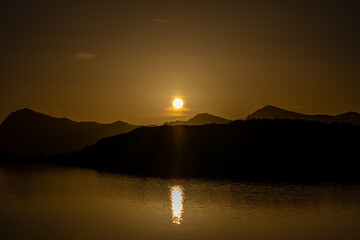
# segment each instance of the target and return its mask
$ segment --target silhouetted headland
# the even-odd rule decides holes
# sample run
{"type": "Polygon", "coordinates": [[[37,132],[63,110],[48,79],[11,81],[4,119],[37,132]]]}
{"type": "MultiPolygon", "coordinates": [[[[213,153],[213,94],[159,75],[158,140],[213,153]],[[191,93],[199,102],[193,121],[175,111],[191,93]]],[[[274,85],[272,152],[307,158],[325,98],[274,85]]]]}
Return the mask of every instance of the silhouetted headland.
{"type": "Polygon", "coordinates": [[[218,125],[214,124],[197,126],[177,126],[141,127],[128,133],[102,139],[96,144],[76,153],[62,155],[46,160],[52,162],[134,174],[170,177],[192,177],[223,178],[245,180],[314,181],[351,181],[360,179],[357,164],[359,160],[358,146],[360,146],[360,126],[344,123],[327,124],[315,121],[293,120],[255,120],[243,121],[239,120],[228,124],[218,125]]]}

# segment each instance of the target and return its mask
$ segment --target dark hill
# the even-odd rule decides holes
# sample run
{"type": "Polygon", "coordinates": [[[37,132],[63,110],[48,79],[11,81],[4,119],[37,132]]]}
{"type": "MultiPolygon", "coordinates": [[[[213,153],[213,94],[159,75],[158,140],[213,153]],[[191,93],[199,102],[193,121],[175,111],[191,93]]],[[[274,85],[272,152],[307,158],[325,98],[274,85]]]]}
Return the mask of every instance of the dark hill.
{"type": "Polygon", "coordinates": [[[137,127],[121,121],[110,124],[101,124],[94,122],[75,122],[65,118],[55,118],[26,108],[12,113],[8,116],[0,126],[0,153],[3,155],[8,155],[12,156],[16,155],[25,156],[48,155],[77,151],[88,145],[94,145],[99,139],[131,131],[137,127]]]}
{"type": "Polygon", "coordinates": [[[360,143],[360,127],[350,124],[326,124],[313,121],[291,120],[250,120],[248,121],[236,121],[229,124],[220,125],[184,126],[141,127],[131,132],[103,139],[93,146],[76,153],[59,156],[50,160],[58,163],[90,167],[99,169],[146,175],[173,177],[200,177],[225,178],[247,180],[289,180],[310,181],[314,180],[327,181],[334,181],[360,179],[357,164],[359,160],[358,147],[360,143]]]}
{"type": "Polygon", "coordinates": [[[193,126],[197,125],[214,124],[226,124],[231,122],[231,120],[229,120],[216,116],[207,113],[203,113],[195,116],[186,121],[177,121],[167,122],[163,124],[166,125],[172,126],[183,125],[188,125],[193,126]]]}
{"type": "Polygon", "coordinates": [[[320,121],[326,123],[331,123],[336,122],[340,123],[345,122],[351,122],[349,123],[360,125],[360,114],[355,112],[350,112],[334,116],[328,115],[307,115],[285,110],[280,108],[269,105],[264,107],[247,116],[246,120],[257,119],[295,119],[315,121],[320,121]]]}

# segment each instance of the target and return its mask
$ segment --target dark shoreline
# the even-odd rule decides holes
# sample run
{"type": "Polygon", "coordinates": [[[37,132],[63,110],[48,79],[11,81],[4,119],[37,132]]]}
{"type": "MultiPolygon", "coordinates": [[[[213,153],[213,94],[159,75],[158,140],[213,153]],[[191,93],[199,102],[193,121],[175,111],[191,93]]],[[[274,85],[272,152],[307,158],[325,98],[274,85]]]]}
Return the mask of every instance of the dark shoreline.
{"type": "Polygon", "coordinates": [[[215,124],[196,126],[179,126],[141,127],[129,133],[102,139],[96,144],[88,147],[78,152],[47,157],[43,156],[32,158],[14,158],[3,159],[2,162],[12,162],[17,164],[32,163],[54,164],[87,168],[107,172],[144,176],[170,178],[202,178],[241,181],[264,182],[302,182],[306,183],[327,182],[360,182],[360,174],[356,167],[359,160],[357,150],[360,145],[360,126],[353,125],[346,123],[340,124],[336,123],[328,124],[318,122],[298,120],[250,120],[248,121],[236,121],[229,124],[219,125],[215,124]]]}
{"type": "Polygon", "coordinates": [[[233,178],[229,178],[225,176],[219,177],[182,176],[182,177],[177,176],[177,177],[153,175],[144,175],[133,173],[129,173],[120,171],[112,170],[99,169],[81,166],[71,165],[67,165],[55,163],[41,162],[25,162],[23,161],[11,162],[1,161],[0,166],[5,169],[16,170],[22,169],[36,170],[41,169],[39,170],[58,169],[78,169],[89,170],[94,171],[100,174],[106,174],[123,176],[132,177],[143,179],[152,179],[177,180],[181,181],[185,180],[196,181],[221,182],[241,183],[254,184],[262,184],[277,185],[281,186],[286,185],[302,186],[300,185],[308,186],[317,185],[315,186],[324,185],[328,186],[330,185],[347,187],[348,186],[360,186],[360,179],[346,180],[332,179],[334,180],[308,179],[300,179],[296,180],[286,179],[279,180],[271,179],[249,179],[233,178]]]}

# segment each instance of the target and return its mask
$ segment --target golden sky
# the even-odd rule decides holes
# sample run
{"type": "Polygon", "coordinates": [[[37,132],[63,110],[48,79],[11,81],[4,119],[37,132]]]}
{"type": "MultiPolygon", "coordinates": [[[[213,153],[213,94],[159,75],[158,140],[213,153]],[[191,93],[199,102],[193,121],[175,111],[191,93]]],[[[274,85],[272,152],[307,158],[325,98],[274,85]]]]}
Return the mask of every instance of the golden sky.
{"type": "Polygon", "coordinates": [[[336,114],[352,110],[360,112],[360,30],[360,1],[307,0],[301,1],[239,1],[75,1],[16,1],[4,0],[0,9],[1,52],[0,57],[0,122],[12,111],[26,107],[55,116],[67,117],[74,120],[89,120],[101,122],[125,121],[138,124],[159,124],[165,121],[190,117],[198,113],[206,112],[231,119],[239,119],[265,105],[269,104],[304,113],[336,114]],[[171,107],[174,97],[181,97],[184,101],[184,110],[175,112],[171,107]]]}

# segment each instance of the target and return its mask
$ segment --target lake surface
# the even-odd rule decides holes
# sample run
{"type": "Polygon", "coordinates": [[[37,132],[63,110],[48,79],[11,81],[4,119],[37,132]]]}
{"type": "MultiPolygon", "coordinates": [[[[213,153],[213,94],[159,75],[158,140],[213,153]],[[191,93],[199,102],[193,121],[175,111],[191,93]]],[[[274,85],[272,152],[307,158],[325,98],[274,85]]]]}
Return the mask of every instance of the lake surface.
{"type": "Polygon", "coordinates": [[[261,184],[221,181],[182,179],[178,180],[151,178],[141,178],[123,175],[104,173],[86,169],[31,165],[19,166],[0,166],[0,239],[243,239],[248,240],[263,239],[327,239],[360,239],[360,187],[356,185],[341,185],[331,184],[327,185],[261,184]]]}

